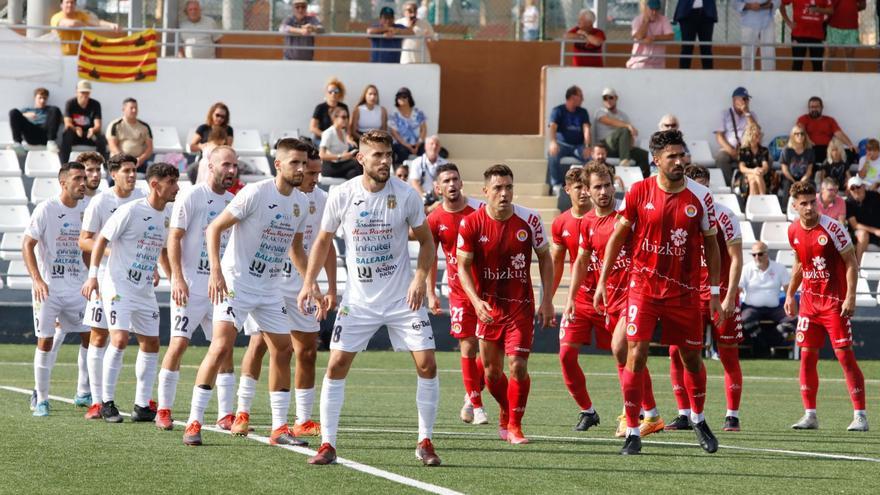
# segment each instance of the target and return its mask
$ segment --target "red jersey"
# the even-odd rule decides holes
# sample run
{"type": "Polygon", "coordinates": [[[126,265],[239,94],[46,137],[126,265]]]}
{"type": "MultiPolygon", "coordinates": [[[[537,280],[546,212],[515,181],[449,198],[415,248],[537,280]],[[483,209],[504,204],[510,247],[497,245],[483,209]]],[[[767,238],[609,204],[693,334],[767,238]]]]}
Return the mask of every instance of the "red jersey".
{"type": "Polygon", "coordinates": [[[575,217],[569,209],[562,213],[554,219],[551,229],[553,244],[562,246],[568,251],[570,267],[573,264],[577,256],[579,245],[578,237],[579,237],[581,222],[584,217],[575,217]]]}
{"type": "MultiPolygon", "coordinates": [[[[577,67],[603,67],[602,48],[607,35],[601,30],[593,27],[589,32],[590,35],[598,37],[602,40],[602,44],[596,45],[591,44],[586,41],[568,44],[566,51],[569,51],[568,47],[572,47],[572,51],[578,55],[573,56],[573,65],[577,67]]],[[[577,33],[580,28],[576,26],[567,31],[572,34],[577,33]]]]}
{"type": "Polygon", "coordinates": [[[460,224],[463,218],[467,216],[484,205],[484,202],[468,197],[466,206],[458,212],[449,212],[441,205],[434,209],[427,217],[428,224],[433,236],[435,244],[441,246],[446,257],[446,270],[450,294],[467,301],[467,297],[461,286],[457,275],[456,245],[460,224]]]}
{"type": "MultiPolygon", "coordinates": [[[[614,213],[603,216],[599,216],[594,208],[586,214],[581,224],[580,248],[592,250],[591,259],[588,269],[588,277],[592,277],[594,287],[598,278],[605,255],[605,249],[609,239],[614,230],[616,217],[614,213]]],[[[629,235],[609,273],[606,283],[607,298],[608,302],[606,312],[611,313],[623,308],[626,302],[627,288],[629,280],[629,272],[631,264],[631,249],[632,235],[629,235]]],[[[615,205],[615,210],[620,210],[622,205],[618,201],[615,205]]]]}
{"type": "MultiPolygon", "coordinates": [[[[721,298],[726,295],[729,282],[729,276],[732,259],[728,250],[729,245],[742,245],[742,234],[739,222],[734,212],[724,205],[716,204],[715,209],[718,231],[716,238],[720,253],[720,278],[721,298]]],[[[706,307],[711,298],[710,289],[710,280],[704,252],[701,258],[701,299],[706,307]]]]}
{"type": "Polygon", "coordinates": [[[841,130],[837,122],[834,118],[827,116],[821,116],[815,119],[810,117],[807,113],[798,118],[797,124],[805,130],[811,141],[814,145],[827,146],[833,137],[835,132],[841,130]]]}
{"type": "Polygon", "coordinates": [[[841,255],[854,248],[846,228],[834,219],[820,214],[818,224],[810,229],[804,228],[799,221],[792,222],[788,231],[789,242],[796,254],[801,265],[803,276],[801,285],[800,314],[804,316],[812,316],[830,313],[838,314],[847,294],[846,265],[841,255]]]}
{"type": "Polygon", "coordinates": [[[500,222],[490,217],[485,208],[480,208],[462,220],[457,245],[458,252],[471,253],[476,279],[477,291],[482,299],[492,307],[494,323],[486,326],[505,326],[534,318],[535,307],[530,270],[533,250],[547,249],[548,243],[540,216],[536,211],[514,204],[514,214],[506,220],[500,222]]]}
{"type": "Polygon", "coordinates": [[[825,40],[825,30],[823,25],[825,20],[825,14],[811,11],[811,7],[827,8],[831,7],[831,0],[783,0],[783,5],[792,5],[794,27],[791,33],[792,37],[805,38],[816,40],[825,40]]]}
{"type": "Polygon", "coordinates": [[[709,189],[688,178],[680,190],[673,192],[662,190],[657,177],[651,177],[634,184],[625,197],[625,206],[618,218],[627,225],[633,226],[633,241],[632,268],[630,278],[630,294],[669,306],[699,306],[700,293],[700,263],[704,234],[715,235],[716,227],[713,198],[709,189]]]}

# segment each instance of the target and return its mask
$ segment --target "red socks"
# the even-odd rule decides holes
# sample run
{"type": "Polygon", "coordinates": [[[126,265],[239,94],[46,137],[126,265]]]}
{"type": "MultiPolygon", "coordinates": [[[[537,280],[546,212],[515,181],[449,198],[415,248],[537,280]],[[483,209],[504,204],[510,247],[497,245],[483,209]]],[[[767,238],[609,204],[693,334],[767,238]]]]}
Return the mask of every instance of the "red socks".
{"type": "Polygon", "coordinates": [[[526,376],[522,381],[511,377],[507,391],[507,399],[510,408],[509,419],[509,428],[520,428],[522,418],[525,412],[527,402],[530,389],[530,377],[526,376]]]}
{"type": "Polygon", "coordinates": [[[578,361],[579,349],[568,345],[560,345],[559,357],[561,364],[563,379],[567,389],[581,410],[587,410],[593,406],[587,390],[585,377],[578,361]]]}
{"type": "Polygon", "coordinates": [[[672,385],[673,391],[679,410],[691,409],[691,405],[685,385],[684,374],[684,367],[678,346],[669,346],[670,366],[670,378],[672,385]]]}
{"type": "Polygon", "coordinates": [[[478,358],[461,357],[461,364],[462,377],[464,388],[471,403],[476,408],[483,408],[480,392],[481,392],[481,374],[477,364],[478,358]]]}
{"type": "Polygon", "coordinates": [[[476,358],[476,365],[477,375],[479,378],[479,391],[482,392],[486,385],[485,376],[485,371],[483,363],[480,355],[478,354],[476,358]]]}
{"type": "Polygon", "coordinates": [[[508,382],[507,376],[502,373],[497,380],[487,379],[487,385],[491,394],[499,404],[499,425],[504,428],[506,428],[509,421],[508,382]]]}
{"type": "Polygon", "coordinates": [[[642,398],[642,409],[649,411],[657,407],[654,396],[651,376],[647,367],[642,372],[643,376],[642,383],[643,381],[642,398]]]}
{"type": "Polygon", "coordinates": [[[736,347],[726,347],[718,346],[717,350],[725,371],[725,390],[727,402],[727,409],[734,411],[738,411],[740,406],[740,401],[742,393],[742,373],[739,358],[739,349],[736,347]]]}
{"type": "Polygon", "coordinates": [[[642,399],[644,371],[634,372],[624,368],[622,375],[625,414],[628,428],[638,428],[642,399]]]}
{"type": "Polygon", "coordinates": [[[816,400],[819,384],[819,378],[817,370],[817,365],[819,357],[818,352],[801,352],[801,361],[799,379],[803,405],[805,409],[816,410],[816,400]]]}
{"type": "Polygon", "coordinates": [[[854,410],[866,410],[865,390],[864,377],[858,365],[852,349],[836,350],[835,353],[839,362],[843,369],[848,390],[850,394],[854,410]]]}
{"type": "Polygon", "coordinates": [[[684,380],[691,406],[693,414],[699,414],[703,412],[706,394],[706,385],[707,379],[705,366],[701,365],[700,371],[696,372],[685,370],[684,375],[684,380]]]}

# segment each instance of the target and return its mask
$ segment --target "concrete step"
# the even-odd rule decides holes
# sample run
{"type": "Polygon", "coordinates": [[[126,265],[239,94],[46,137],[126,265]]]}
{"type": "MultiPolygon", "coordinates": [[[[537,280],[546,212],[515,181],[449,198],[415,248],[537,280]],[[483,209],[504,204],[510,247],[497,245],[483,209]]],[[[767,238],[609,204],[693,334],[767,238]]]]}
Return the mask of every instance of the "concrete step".
{"type": "MultiPolygon", "coordinates": [[[[549,197],[549,185],[543,182],[516,182],[514,190],[516,199],[521,196],[544,196],[549,197]]],[[[463,189],[466,194],[475,198],[482,199],[484,198],[482,190],[484,183],[481,177],[479,180],[467,181],[463,181],[463,189]]],[[[554,206],[556,198],[552,196],[554,206]]]]}
{"type": "Polygon", "coordinates": [[[486,135],[464,134],[440,134],[441,145],[449,150],[451,161],[456,162],[460,157],[475,158],[483,158],[495,160],[522,158],[540,158],[544,156],[544,138],[539,135],[486,135]]]}
{"type": "Polygon", "coordinates": [[[540,159],[513,159],[509,160],[478,158],[462,158],[454,160],[459,169],[463,181],[481,181],[485,180],[483,174],[486,169],[495,164],[504,163],[510,167],[514,175],[514,183],[534,183],[545,182],[546,178],[547,164],[546,160],[540,159]]]}

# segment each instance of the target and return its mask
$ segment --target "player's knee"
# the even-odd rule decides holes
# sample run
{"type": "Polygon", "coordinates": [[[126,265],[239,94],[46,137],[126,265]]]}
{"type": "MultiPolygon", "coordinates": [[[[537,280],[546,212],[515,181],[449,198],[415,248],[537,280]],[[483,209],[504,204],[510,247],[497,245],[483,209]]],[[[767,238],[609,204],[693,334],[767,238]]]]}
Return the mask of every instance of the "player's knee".
{"type": "Polygon", "coordinates": [[[417,363],[417,374],[422,378],[434,378],[437,373],[436,362],[433,360],[417,363]]]}
{"type": "Polygon", "coordinates": [[[306,366],[314,366],[316,361],[317,355],[317,349],[311,347],[307,348],[301,348],[296,351],[296,357],[297,363],[306,366]]]}
{"type": "Polygon", "coordinates": [[[40,351],[47,352],[51,351],[53,345],[54,339],[50,337],[51,338],[37,338],[37,347],[40,351]]]}
{"type": "Polygon", "coordinates": [[[139,347],[143,352],[152,353],[158,353],[160,346],[160,341],[158,337],[142,337],[139,341],[139,347]]]}
{"type": "Polygon", "coordinates": [[[94,345],[98,347],[106,347],[108,339],[108,334],[101,332],[92,332],[89,339],[90,345],[94,345]]]}
{"type": "Polygon", "coordinates": [[[510,375],[514,378],[518,380],[524,379],[528,376],[527,361],[524,359],[519,357],[515,357],[510,360],[509,369],[510,375]]]}

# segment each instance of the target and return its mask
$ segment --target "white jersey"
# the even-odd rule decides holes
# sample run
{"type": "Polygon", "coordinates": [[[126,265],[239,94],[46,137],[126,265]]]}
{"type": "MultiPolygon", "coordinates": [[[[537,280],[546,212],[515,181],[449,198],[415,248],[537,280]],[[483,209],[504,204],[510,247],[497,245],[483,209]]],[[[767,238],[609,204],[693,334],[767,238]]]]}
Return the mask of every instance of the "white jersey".
{"type": "Polygon", "coordinates": [[[386,306],[406,298],[408,287],[413,277],[407,245],[410,228],[416,228],[424,224],[426,219],[422,202],[414,188],[396,178],[390,178],[383,189],[376,193],[368,192],[363,186],[361,177],[357,177],[333,189],[329,195],[320,230],[333,233],[342,225],[346,249],[346,263],[349,275],[345,291],[345,299],[353,305],[386,306]]]}
{"type": "Polygon", "coordinates": [[[170,204],[162,212],[153,208],[146,198],[142,198],[119,207],[102,228],[100,234],[112,243],[112,247],[106,275],[102,281],[101,292],[105,299],[135,301],[155,304],[155,296],[153,286],[153,275],[157,268],[158,259],[165,244],[171,211],[170,204]]]}
{"type": "Polygon", "coordinates": [[[295,189],[286,197],[278,191],[273,178],[255,183],[249,184],[238,193],[225,210],[240,221],[233,226],[228,246],[221,260],[221,267],[228,286],[232,286],[235,291],[243,291],[251,295],[277,296],[282,277],[282,270],[295,234],[303,232],[307,214],[308,202],[303,193],[295,189]]]}
{"type": "Polygon", "coordinates": [[[30,223],[24,234],[37,241],[36,254],[39,272],[43,280],[50,288],[50,294],[67,295],[77,294],[86,278],[86,269],[78,243],[85,205],[81,200],[72,208],[65,206],[58,196],[37,205],[31,217],[30,223]]]}
{"type": "MultiPolygon", "coordinates": [[[[140,188],[135,188],[127,198],[121,198],[115,193],[115,187],[98,193],[88,201],[84,201],[86,205],[82,223],[82,230],[88,232],[98,234],[114,212],[121,206],[132,201],[145,197],[145,193],[140,188]]],[[[99,267],[98,280],[102,282],[106,271],[107,264],[109,261],[108,257],[104,257],[99,267]]]]}
{"type": "MultiPolygon", "coordinates": [[[[320,223],[327,200],[328,194],[317,186],[311,193],[303,193],[307,201],[306,218],[303,230],[303,247],[307,257],[320,227],[320,223]]],[[[303,285],[302,275],[297,271],[289,257],[285,259],[282,273],[281,292],[285,297],[295,299],[298,295],[303,285]]]]}
{"type": "MultiPolygon", "coordinates": [[[[208,225],[215,219],[234,198],[233,193],[225,192],[220,195],[216,194],[206,182],[195,186],[177,197],[172,210],[170,228],[177,228],[185,231],[181,243],[181,262],[184,278],[191,294],[207,296],[208,292],[208,281],[210,273],[205,233],[208,225]]],[[[229,231],[224,231],[221,235],[221,257],[229,240],[229,231]]]]}

